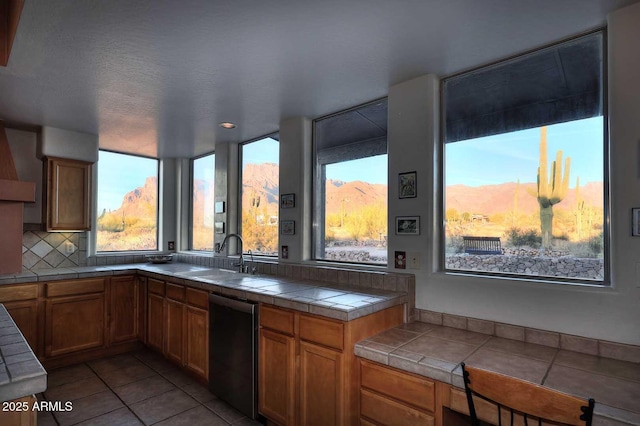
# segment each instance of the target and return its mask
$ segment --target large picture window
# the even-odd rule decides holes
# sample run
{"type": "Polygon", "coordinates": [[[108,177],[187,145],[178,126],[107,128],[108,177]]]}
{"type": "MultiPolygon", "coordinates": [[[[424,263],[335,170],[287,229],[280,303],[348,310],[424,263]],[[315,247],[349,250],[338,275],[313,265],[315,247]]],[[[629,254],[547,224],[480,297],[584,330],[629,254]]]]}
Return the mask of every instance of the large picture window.
{"type": "Polygon", "coordinates": [[[191,206],[192,217],[191,218],[191,249],[202,251],[213,251],[214,247],[214,187],[215,165],[215,154],[210,154],[192,160],[192,183],[191,206]]]}
{"type": "Polygon", "coordinates": [[[264,138],[241,145],[242,172],[241,205],[241,232],[244,242],[243,249],[246,253],[249,249],[255,254],[274,256],[278,255],[279,174],[279,148],[278,133],[264,138]]]}
{"type": "Polygon", "coordinates": [[[447,79],[442,84],[445,113],[444,152],[444,265],[446,270],[495,275],[512,275],[594,283],[607,283],[608,234],[607,230],[606,139],[603,71],[604,67],[603,33],[599,32],[562,43],[498,64],[447,79]]]}
{"type": "Polygon", "coordinates": [[[154,159],[105,151],[99,151],[97,197],[98,213],[96,239],[96,252],[109,252],[158,250],[158,160],[154,159]]]}
{"type": "Polygon", "coordinates": [[[314,121],[315,168],[314,201],[315,232],[314,239],[315,259],[354,263],[387,264],[387,168],[387,100],[381,100],[314,121]]]}

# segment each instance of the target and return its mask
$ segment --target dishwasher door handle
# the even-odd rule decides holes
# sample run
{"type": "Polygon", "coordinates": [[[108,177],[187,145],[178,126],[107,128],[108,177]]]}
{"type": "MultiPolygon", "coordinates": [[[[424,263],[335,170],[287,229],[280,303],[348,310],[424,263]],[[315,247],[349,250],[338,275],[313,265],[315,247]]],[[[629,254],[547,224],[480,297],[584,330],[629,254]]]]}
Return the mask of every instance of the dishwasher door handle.
{"type": "Polygon", "coordinates": [[[209,302],[214,305],[222,306],[238,311],[250,314],[254,312],[256,304],[246,301],[234,299],[228,297],[211,294],[209,296],[209,302]]]}

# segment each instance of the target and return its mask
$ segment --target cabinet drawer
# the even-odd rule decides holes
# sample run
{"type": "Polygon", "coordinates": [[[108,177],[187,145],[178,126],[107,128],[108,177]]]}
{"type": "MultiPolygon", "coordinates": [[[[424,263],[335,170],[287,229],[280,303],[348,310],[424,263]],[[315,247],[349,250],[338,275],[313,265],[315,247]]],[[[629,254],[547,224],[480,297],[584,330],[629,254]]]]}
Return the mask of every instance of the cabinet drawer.
{"type": "Polygon", "coordinates": [[[166,287],[166,297],[174,300],[181,301],[185,301],[185,287],[181,285],[172,284],[167,282],[166,287]]]}
{"type": "Polygon", "coordinates": [[[0,287],[0,303],[23,300],[36,299],[38,295],[38,284],[31,284],[27,285],[5,286],[0,287]]]}
{"type": "Polygon", "coordinates": [[[372,392],[362,389],[360,394],[361,398],[361,415],[378,423],[390,426],[417,425],[433,426],[435,422],[434,417],[422,412],[381,396],[372,392]]]}
{"type": "Polygon", "coordinates": [[[316,343],[337,349],[342,350],[344,346],[344,331],[342,323],[304,315],[300,316],[299,330],[300,338],[307,341],[316,343]]]}
{"type": "Polygon", "coordinates": [[[186,290],[186,299],[187,303],[193,306],[199,307],[203,309],[208,309],[208,292],[187,287],[186,290]]]}
{"type": "Polygon", "coordinates": [[[47,297],[53,297],[102,292],[104,292],[105,284],[105,278],[97,278],[95,279],[85,279],[69,281],[62,281],[46,283],[47,297]]]}
{"type": "Polygon", "coordinates": [[[435,383],[428,379],[418,377],[363,361],[361,363],[361,386],[369,389],[420,409],[432,412],[435,410],[435,383]]]}
{"type": "Polygon", "coordinates": [[[267,328],[285,333],[290,335],[294,335],[294,316],[293,312],[287,311],[281,309],[270,307],[266,305],[260,305],[260,325],[267,328]]]}
{"type": "Polygon", "coordinates": [[[164,296],[165,292],[165,282],[150,278],[148,280],[148,292],[150,293],[157,294],[163,296],[164,296]]]}

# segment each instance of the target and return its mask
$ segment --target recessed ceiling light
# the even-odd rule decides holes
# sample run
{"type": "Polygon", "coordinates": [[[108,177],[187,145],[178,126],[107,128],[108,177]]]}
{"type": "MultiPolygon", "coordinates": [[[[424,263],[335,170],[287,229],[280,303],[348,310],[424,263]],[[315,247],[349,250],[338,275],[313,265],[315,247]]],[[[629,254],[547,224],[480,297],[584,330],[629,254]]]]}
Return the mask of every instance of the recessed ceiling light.
{"type": "Polygon", "coordinates": [[[225,129],[232,129],[236,127],[237,126],[233,123],[229,122],[222,122],[218,125],[221,127],[225,129]]]}

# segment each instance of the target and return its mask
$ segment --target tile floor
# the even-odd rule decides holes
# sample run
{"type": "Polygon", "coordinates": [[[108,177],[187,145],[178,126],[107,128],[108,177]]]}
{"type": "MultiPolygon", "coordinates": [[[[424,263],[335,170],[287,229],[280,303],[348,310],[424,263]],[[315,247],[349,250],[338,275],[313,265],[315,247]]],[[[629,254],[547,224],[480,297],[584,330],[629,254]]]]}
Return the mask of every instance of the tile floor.
{"type": "Polygon", "coordinates": [[[210,393],[207,388],[196,381],[158,354],[147,350],[143,350],[49,371],[47,391],[37,397],[53,402],[61,401],[63,407],[68,400],[72,402],[72,411],[38,412],[38,426],[62,425],[115,425],[119,426],[138,425],[225,425],[244,426],[261,424],[248,418],[210,393]]]}

